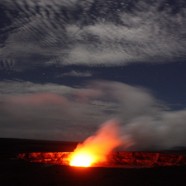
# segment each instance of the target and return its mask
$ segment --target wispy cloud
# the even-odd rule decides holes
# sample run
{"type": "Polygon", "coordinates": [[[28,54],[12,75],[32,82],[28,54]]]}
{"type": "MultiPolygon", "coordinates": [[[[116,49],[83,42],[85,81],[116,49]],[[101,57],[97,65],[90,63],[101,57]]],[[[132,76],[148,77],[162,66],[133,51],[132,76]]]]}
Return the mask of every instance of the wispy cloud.
{"type": "Polygon", "coordinates": [[[108,1],[98,2],[94,0],[87,0],[80,2],[76,0],[66,1],[67,0],[41,1],[30,0],[22,1],[11,1],[7,0],[0,3],[6,8],[6,15],[12,20],[11,24],[3,29],[8,32],[7,37],[3,45],[0,49],[0,56],[3,60],[7,58],[15,61],[15,68],[19,69],[32,67],[36,65],[45,65],[54,64],[67,65],[71,64],[96,65],[124,65],[135,62],[169,62],[176,58],[180,58],[185,57],[186,40],[185,38],[186,30],[185,26],[186,20],[186,4],[181,1],[177,1],[177,8],[172,4],[157,0],[152,3],[145,1],[131,1],[131,4],[126,1],[108,1]],[[16,18],[11,12],[13,11],[18,12],[16,18]]]}
{"type": "Polygon", "coordinates": [[[36,84],[28,82],[0,82],[0,137],[17,137],[45,139],[70,140],[83,140],[95,131],[101,123],[114,118],[120,121],[121,125],[121,131],[123,135],[131,138],[134,142],[133,148],[137,149],[164,148],[169,148],[177,146],[186,146],[186,141],[185,137],[186,127],[185,123],[186,117],[186,110],[174,111],[170,111],[167,106],[155,98],[148,90],[138,87],[136,87],[121,83],[104,81],[94,82],[88,85],[77,88],[67,87],[55,84],[36,84]]]}
{"type": "Polygon", "coordinates": [[[67,72],[57,76],[58,77],[66,77],[64,76],[69,77],[91,77],[92,75],[92,73],[90,72],[82,72],[73,70],[69,72],[67,72]]]}

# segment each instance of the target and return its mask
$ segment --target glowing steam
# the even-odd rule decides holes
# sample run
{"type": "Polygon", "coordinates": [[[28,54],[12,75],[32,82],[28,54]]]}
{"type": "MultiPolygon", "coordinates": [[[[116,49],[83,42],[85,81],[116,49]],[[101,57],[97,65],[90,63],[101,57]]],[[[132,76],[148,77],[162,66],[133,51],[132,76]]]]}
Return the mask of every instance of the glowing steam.
{"type": "Polygon", "coordinates": [[[81,144],[80,143],[70,157],[69,161],[71,166],[75,166],[88,167],[97,164],[101,162],[105,162],[107,159],[107,157],[112,150],[119,146],[123,144],[123,141],[119,133],[119,127],[116,121],[111,120],[103,124],[100,129],[96,132],[96,134],[88,138],[81,144]]]}

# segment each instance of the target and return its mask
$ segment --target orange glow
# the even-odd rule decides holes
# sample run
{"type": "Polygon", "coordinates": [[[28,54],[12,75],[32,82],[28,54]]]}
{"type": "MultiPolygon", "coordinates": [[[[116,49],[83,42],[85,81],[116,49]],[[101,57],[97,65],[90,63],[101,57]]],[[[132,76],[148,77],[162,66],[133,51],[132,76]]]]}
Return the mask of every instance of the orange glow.
{"type": "Polygon", "coordinates": [[[69,164],[70,166],[83,167],[87,167],[94,166],[94,165],[99,163],[100,162],[106,161],[104,160],[106,159],[102,154],[98,154],[98,152],[93,150],[97,150],[96,149],[89,147],[89,148],[85,146],[84,147],[81,143],[81,145],[79,145],[75,151],[76,152],[73,152],[69,158],[69,164]]]}
{"type": "Polygon", "coordinates": [[[95,157],[92,155],[88,153],[84,152],[79,152],[78,154],[78,152],[74,154],[73,155],[70,161],[70,166],[86,167],[90,167],[94,162],[95,161],[95,157]]]}
{"type": "Polygon", "coordinates": [[[73,152],[69,158],[69,165],[72,166],[87,167],[94,166],[107,161],[107,157],[113,149],[117,147],[122,144],[122,140],[120,137],[117,123],[114,121],[109,121],[102,125],[102,126],[96,133],[96,134],[86,139],[83,143],[78,145],[74,152],[73,152]]]}

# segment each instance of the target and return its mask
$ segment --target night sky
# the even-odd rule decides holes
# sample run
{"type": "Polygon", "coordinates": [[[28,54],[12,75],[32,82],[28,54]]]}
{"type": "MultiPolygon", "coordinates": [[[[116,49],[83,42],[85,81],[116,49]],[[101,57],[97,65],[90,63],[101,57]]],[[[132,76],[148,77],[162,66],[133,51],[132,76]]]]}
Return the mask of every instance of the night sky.
{"type": "Polygon", "coordinates": [[[180,0],[13,0],[0,0],[0,137],[73,141],[82,140],[96,131],[102,123],[111,120],[120,122],[122,135],[132,138],[134,148],[172,148],[176,146],[186,146],[186,19],[186,0],[180,0]]]}

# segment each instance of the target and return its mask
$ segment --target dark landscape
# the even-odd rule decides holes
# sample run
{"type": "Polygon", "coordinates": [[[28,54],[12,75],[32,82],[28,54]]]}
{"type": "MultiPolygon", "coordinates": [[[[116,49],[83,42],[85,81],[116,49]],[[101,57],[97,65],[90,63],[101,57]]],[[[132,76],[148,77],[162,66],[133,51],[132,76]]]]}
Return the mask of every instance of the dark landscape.
{"type": "Polygon", "coordinates": [[[133,186],[186,186],[186,0],[0,0],[0,186],[133,186]]]}
{"type": "MultiPolygon", "coordinates": [[[[66,165],[62,165],[41,163],[32,162],[21,159],[18,158],[18,154],[23,153],[42,152],[40,153],[51,152],[70,152],[76,147],[77,143],[75,142],[60,142],[32,140],[10,139],[0,139],[1,150],[0,157],[0,182],[2,186],[29,185],[27,186],[48,185],[54,186],[63,185],[123,185],[127,186],[140,185],[146,186],[163,185],[173,185],[178,186],[185,185],[186,171],[186,167],[183,160],[183,165],[180,164],[172,166],[161,166],[155,165],[150,168],[138,167],[131,168],[123,167],[112,166],[108,167],[99,167],[83,168],[71,167],[66,165]]],[[[166,154],[173,154],[177,156],[181,156],[185,157],[185,151],[180,151],[176,150],[172,151],[166,152],[166,154]]]]}

